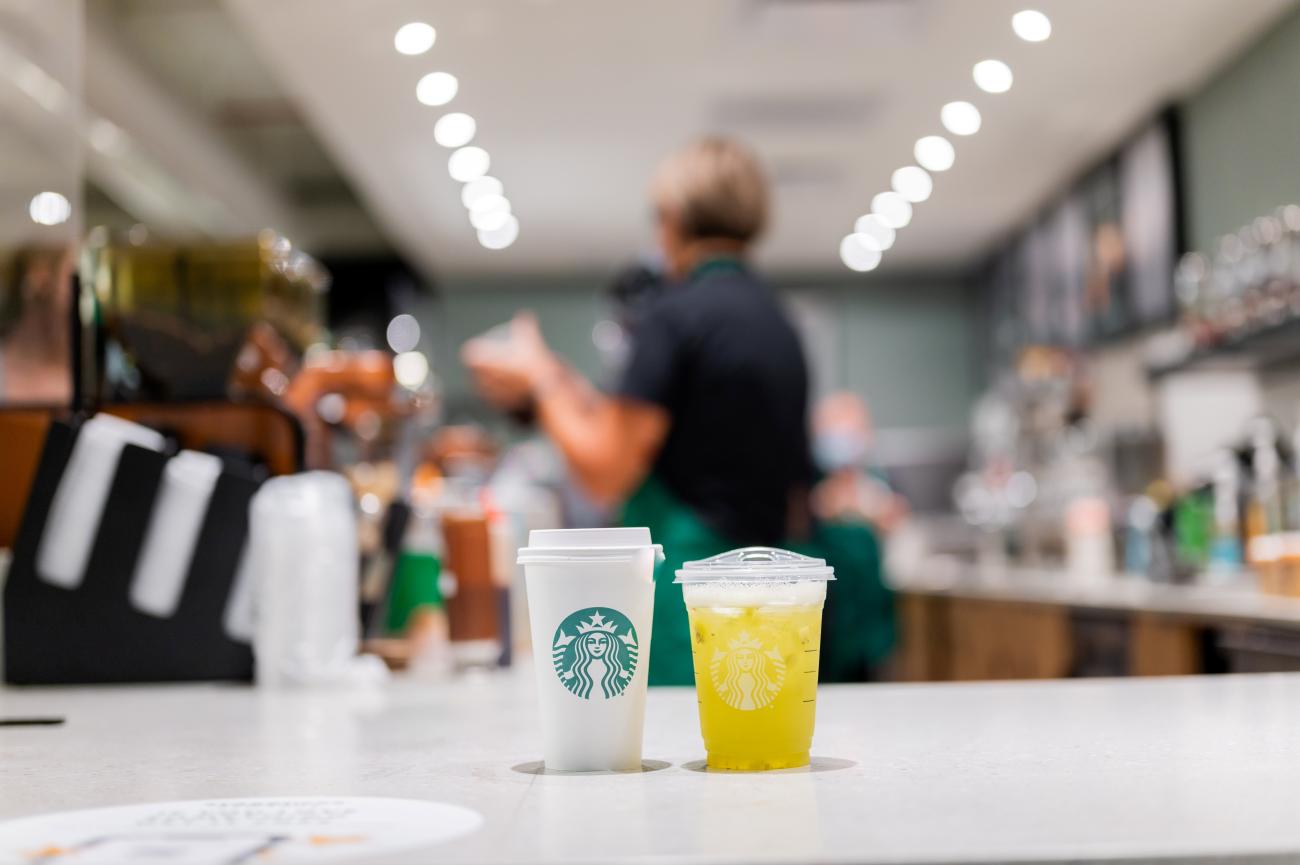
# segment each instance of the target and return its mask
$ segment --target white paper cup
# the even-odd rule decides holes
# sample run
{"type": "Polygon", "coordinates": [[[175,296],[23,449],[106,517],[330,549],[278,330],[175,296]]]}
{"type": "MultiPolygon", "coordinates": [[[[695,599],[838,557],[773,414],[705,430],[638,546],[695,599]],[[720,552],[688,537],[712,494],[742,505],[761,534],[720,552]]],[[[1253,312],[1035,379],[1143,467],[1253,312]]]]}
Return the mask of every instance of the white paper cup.
{"type": "Polygon", "coordinates": [[[530,532],[529,546],[519,550],[518,563],[524,566],[541,717],[544,762],[547,769],[557,771],[628,771],[640,768],[654,595],[653,570],[663,553],[646,528],[574,530],[537,530],[530,532]]]}
{"type": "Polygon", "coordinates": [[[217,456],[183,449],[167,463],[140,552],[130,590],[130,599],[137,609],[159,618],[169,618],[174,615],[184,591],[185,583],[212,494],[222,470],[222,462],[217,456]]]}
{"type": "Polygon", "coordinates": [[[76,589],[81,585],[115,475],[122,450],[128,443],[161,453],[166,439],[156,431],[112,415],[97,414],[82,425],[52,502],[37,556],[37,571],[46,582],[68,589],[76,589]]]}

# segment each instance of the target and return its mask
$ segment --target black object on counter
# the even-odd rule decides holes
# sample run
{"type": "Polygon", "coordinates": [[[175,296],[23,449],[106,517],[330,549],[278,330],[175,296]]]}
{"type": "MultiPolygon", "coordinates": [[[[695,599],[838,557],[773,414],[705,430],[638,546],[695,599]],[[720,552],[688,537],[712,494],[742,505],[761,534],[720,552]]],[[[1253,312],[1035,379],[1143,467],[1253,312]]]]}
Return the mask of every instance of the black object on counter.
{"type": "Polygon", "coordinates": [[[128,444],[122,450],[81,583],[71,589],[49,583],[38,574],[38,552],[54,498],[76,440],[77,427],[57,421],[51,425],[28,498],[4,591],[5,680],[12,684],[70,684],[252,679],[253,661],[250,644],[232,638],[225,628],[225,613],[248,530],[248,504],[258,485],[254,480],[225,472],[216,481],[189,565],[180,602],[173,616],[162,619],[135,608],[129,598],[130,584],[168,456],[128,444]]]}

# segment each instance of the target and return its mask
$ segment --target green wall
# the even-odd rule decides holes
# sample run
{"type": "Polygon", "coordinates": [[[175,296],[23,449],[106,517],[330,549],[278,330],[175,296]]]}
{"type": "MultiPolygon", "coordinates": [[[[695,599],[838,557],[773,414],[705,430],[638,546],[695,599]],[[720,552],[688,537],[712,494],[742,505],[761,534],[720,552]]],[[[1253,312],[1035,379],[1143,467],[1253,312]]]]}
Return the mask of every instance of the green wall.
{"type": "Polygon", "coordinates": [[[1300,10],[1286,17],[1183,106],[1185,160],[1184,177],[1190,248],[1212,252],[1215,237],[1234,230],[1281,205],[1300,202],[1300,10]]]}
{"type": "MultiPolygon", "coordinates": [[[[811,330],[805,330],[805,349],[811,357],[820,390],[847,387],[868,397],[880,428],[936,427],[953,430],[966,428],[970,405],[980,386],[975,298],[960,279],[943,277],[918,279],[880,277],[866,280],[810,276],[775,280],[797,315],[811,330]]],[[[592,327],[609,313],[601,297],[602,277],[581,275],[566,279],[447,279],[439,297],[427,304],[422,316],[431,337],[435,369],[443,381],[450,417],[486,416],[472,395],[457,353],[462,342],[509,318],[518,309],[536,310],[548,341],[587,375],[600,376],[599,358],[591,339],[592,327]]]]}
{"type": "Polygon", "coordinates": [[[830,289],[811,290],[807,293],[834,311],[840,323],[840,379],[837,385],[859,392],[868,398],[877,424],[882,428],[932,427],[963,429],[968,425],[970,405],[982,384],[979,373],[982,368],[976,343],[978,311],[972,291],[961,280],[940,278],[858,283],[830,289]]]}
{"type": "Polygon", "coordinates": [[[458,356],[461,345],[467,340],[511,318],[519,310],[531,310],[536,314],[547,340],[578,368],[591,377],[599,374],[599,359],[590,335],[595,323],[606,316],[606,309],[599,296],[602,280],[589,276],[577,276],[566,279],[507,279],[477,278],[448,280],[441,288],[440,296],[428,302],[421,322],[432,336],[432,357],[435,370],[442,380],[447,406],[453,418],[458,414],[480,415],[482,407],[471,397],[470,383],[458,356]]]}

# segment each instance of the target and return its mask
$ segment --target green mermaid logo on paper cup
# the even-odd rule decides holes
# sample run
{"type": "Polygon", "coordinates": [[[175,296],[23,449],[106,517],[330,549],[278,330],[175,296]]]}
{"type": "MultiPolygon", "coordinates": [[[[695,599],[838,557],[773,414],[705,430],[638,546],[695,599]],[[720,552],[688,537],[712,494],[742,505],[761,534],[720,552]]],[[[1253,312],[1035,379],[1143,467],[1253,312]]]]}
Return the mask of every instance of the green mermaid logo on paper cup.
{"type": "Polygon", "coordinates": [[[645,673],[653,642],[654,571],[663,554],[646,527],[531,530],[528,546],[520,549],[517,561],[524,569],[539,710],[538,719],[545,771],[574,772],[637,771],[642,768],[642,745],[647,679],[645,673]]]}
{"type": "Polygon", "coordinates": [[[634,626],[622,612],[608,608],[587,608],[572,613],[561,622],[553,641],[553,664],[560,681],[568,691],[584,699],[610,699],[623,693],[633,678],[639,658],[639,647],[634,626]]]}

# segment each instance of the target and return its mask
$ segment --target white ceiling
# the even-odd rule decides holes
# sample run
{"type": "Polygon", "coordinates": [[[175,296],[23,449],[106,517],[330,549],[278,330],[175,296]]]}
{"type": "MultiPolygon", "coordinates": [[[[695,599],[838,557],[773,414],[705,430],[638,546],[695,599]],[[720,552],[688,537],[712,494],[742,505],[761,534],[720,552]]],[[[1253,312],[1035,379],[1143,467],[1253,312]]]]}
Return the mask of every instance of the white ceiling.
{"type": "Polygon", "coordinates": [[[645,181],[660,155],[696,134],[719,130],[740,134],[761,152],[777,181],[776,217],[760,254],[771,268],[836,271],[838,241],[897,167],[908,163],[915,138],[940,131],[938,109],[945,101],[966,98],[984,112],[984,131],[958,143],[958,159],[886,258],[884,270],[945,268],[970,262],[1153,111],[1190,90],[1289,7],[1293,0],[1038,0],[1056,28],[1050,42],[1029,45],[1015,38],[1008,21],[1022,0],[343,0],[224,0],[233,15],[399,249],[430,274],[565,271],[608,267],[647,248],[650,237],[645,181]],[[433,142],[433,121],[448,110],[468,111],[480,121],[476,143],[488,149],[522,225],[519,241],[506,251],[480,249],[446,169],[447,152],[433,142]],[[1007,61],[1018,76],[1010,94],[985,96],[971,83],[970,65],[989,56],[1007,61]],[[443,110],[416,102],[415,81],[434,69],[457,74],[461,93],[443,110]],[[398,56],[391,44],[397,26],[422,19],[438,28],[437,45],[423,57],[398,56]]]}
{"type": "MultiPolygon", "coordinates": [[[[179,189],[160,197],[173,205],[165,216],[140,205],[127,193],[139,190],[115,188],[107,171],[91,172],[94,179],[121,208],[131,212],[124,219],[145,222],[160,236],[177,235],[195,219],[194,193],[199,192],[226,216],[194,227],[214,236],[244,235],[270,225],[319,254],[380,253],[392,251],[319,142],[316,134],[304,123],[255,48],[217,0],[87,0],[87,100],[89,107],[121,127],[141,151],[146,149],[179,189]],[[252,185],[261,195],[236,194],[252,185]],[[142,105],[150,101],[158,110],[143,112],[142,105]],[[186,162],[176,156],[195,156],[186,162]]],[[[96,211],[96,221],[113,225],[112,214],[96,211]]]]}
{"type": "Polygon", "coordinates": [[[83,166],[81,149],[72,116],[81,97],[76,84],[82,75],[82,36],[79,9],[68,4],[33,0],[0,0],[0,249],[27,243],[51,243],[68,241],[79,234],[78,193],[83,166]],[[27,216],[30,198],[42,191],[56,191],[73,201],[73,219],[61,226],[36,227],[27,216]]]}

